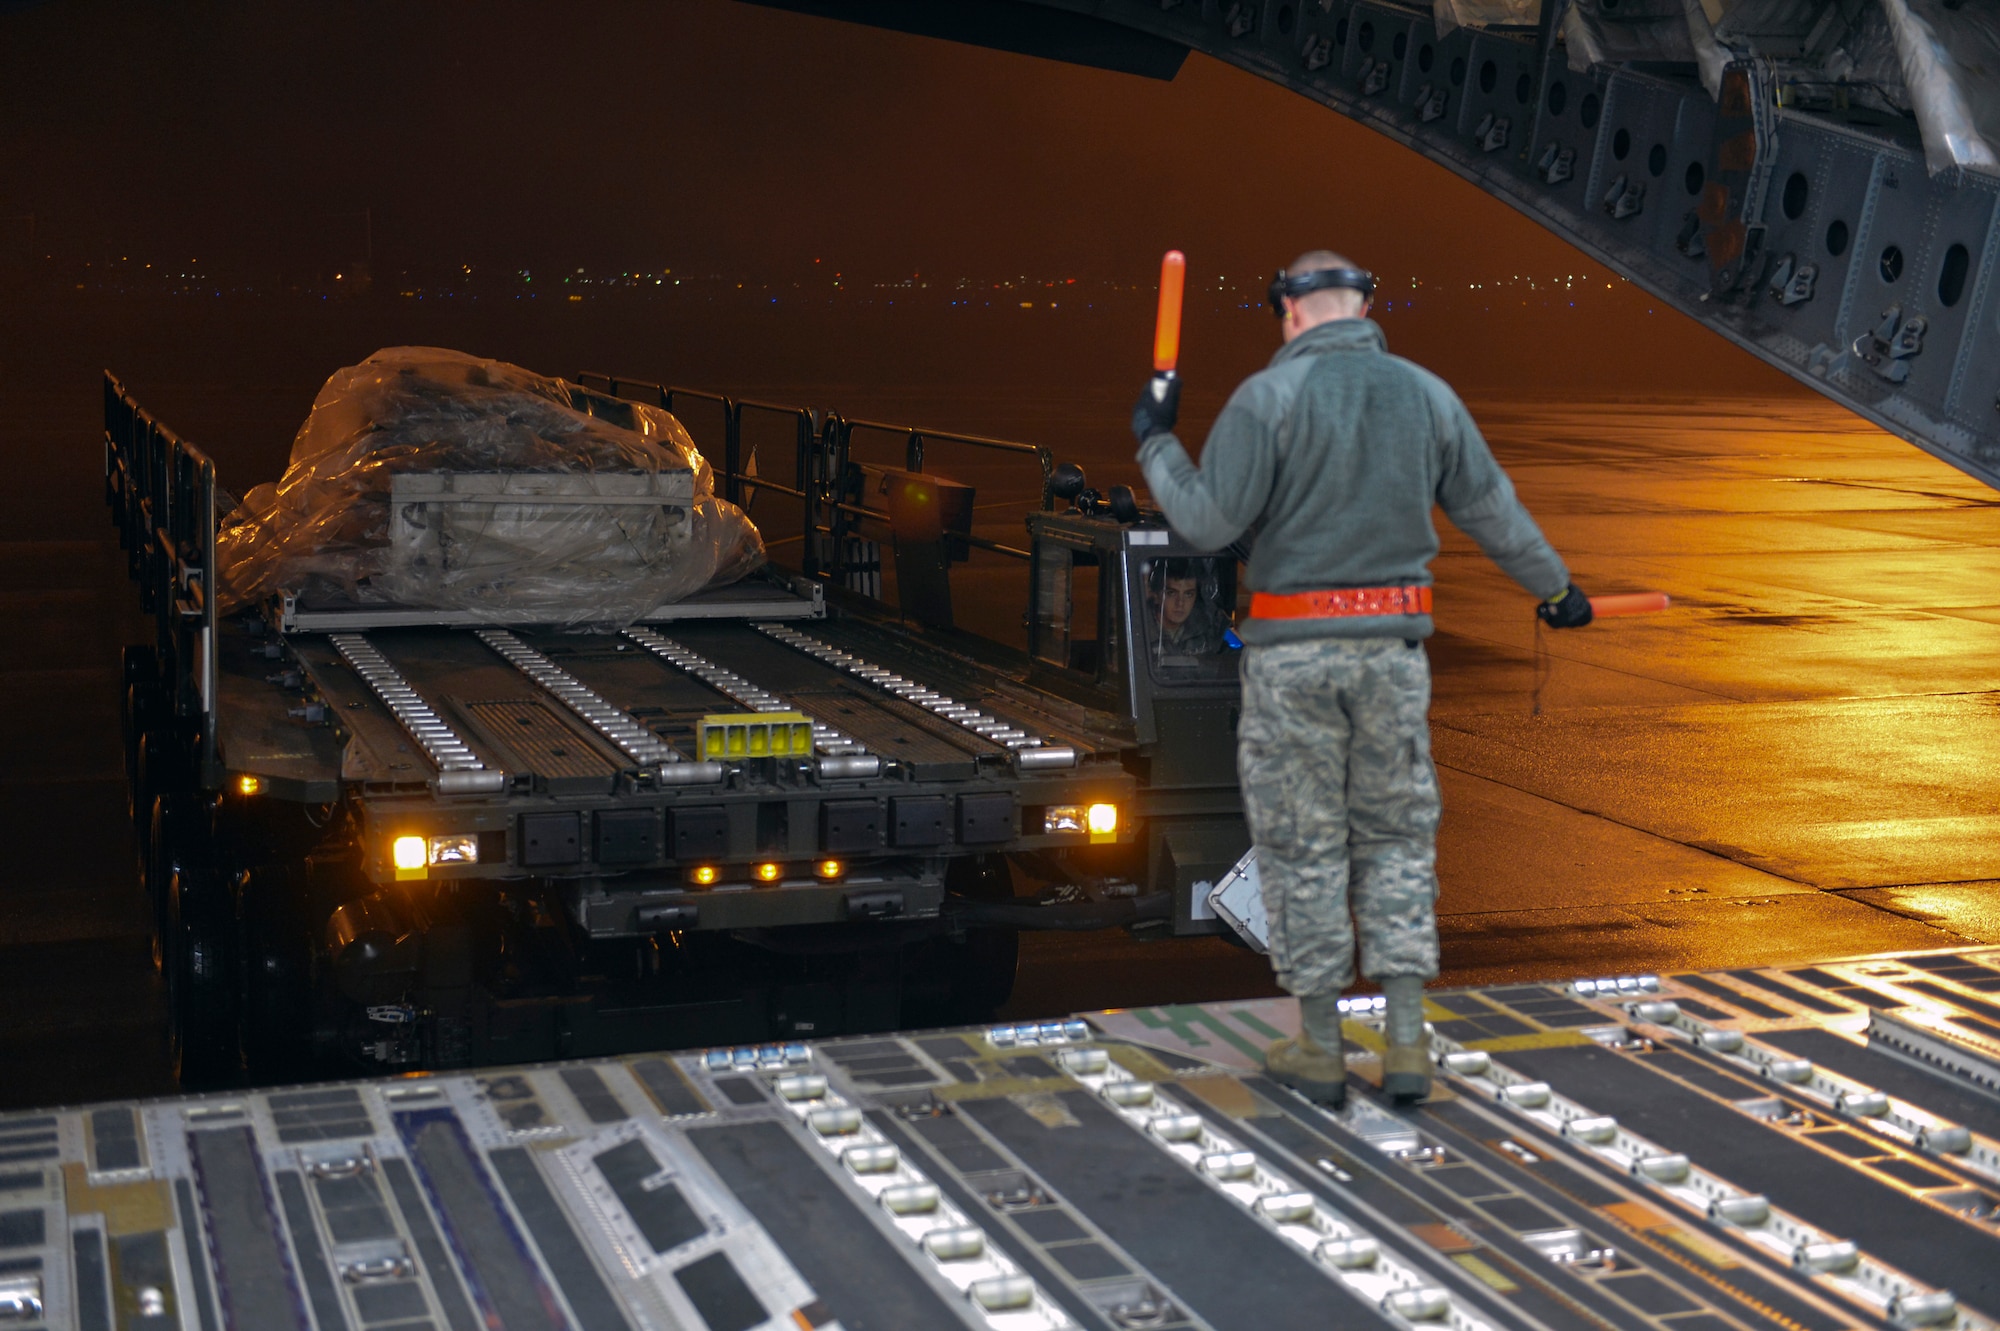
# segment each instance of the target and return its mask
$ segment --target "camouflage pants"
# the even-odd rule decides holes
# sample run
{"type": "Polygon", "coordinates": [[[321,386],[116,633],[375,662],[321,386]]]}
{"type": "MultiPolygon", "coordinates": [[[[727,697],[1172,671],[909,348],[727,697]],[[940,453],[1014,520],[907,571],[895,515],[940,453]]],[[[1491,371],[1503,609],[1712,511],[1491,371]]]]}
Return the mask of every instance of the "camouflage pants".
{"type": "Polygon", "coordinates": [[[1246,647],[1241,669],[1243,709],[1238,736],[1239,775],[1270,928],[1270,957],[1280,985],[1299,997],[1337,993],[1354,983],[1357,932],[1363,973],[1374,980],[1402,974],[1433,978],[1438,972],[1435,848],[1440,802],[1428,731],[1430,676],[1426,651],[1401,639],[1327,639],[1246,647]]]}

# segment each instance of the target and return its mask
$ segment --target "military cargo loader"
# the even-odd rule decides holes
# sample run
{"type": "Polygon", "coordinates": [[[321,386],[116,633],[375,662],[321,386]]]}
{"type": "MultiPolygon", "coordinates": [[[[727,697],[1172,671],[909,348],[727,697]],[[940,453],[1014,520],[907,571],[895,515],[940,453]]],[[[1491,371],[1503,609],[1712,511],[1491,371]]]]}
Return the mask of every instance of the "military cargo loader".
{"type": "MultiPolygon", "coordinates": [[[[331,1071],[388,1072],[591,1055],[631,1048],[831,1034],[982,1016],[1008,997],[1019,929],[1122,927],[1157,938],[1218,932],[1205,890],[1248,851],[1234,768],[1236,558],[1188,550],[1122,489],[1102,498],[1040,446],[899,428],[596,375],[574,387],[589,412],[615,422],[631,403],[708,411],[718,494],[754,507],[774,561],[749,578],[662,605],[616,632],[584,632],[455,610],[325,603],[292,588],[225,612],[217,597],[215,467],[106,376],[106,497],[157,638],[126,651],[123,719],[140,879],[153,909],[178,1069],[191,1082],[331,1071]],[[1025,538],[974,520],[974,490],[926,470],[925,448],[1024,474],[1025,538]],[[953,613],[954,582],[992,621],[997,587],[1023,605],[1018,633],[971,631],[953,613]],[[861,459],[861,440],[898,444],[895,466],[861,459]]],[[[453,506],[524,504],[504,477],[424,473],[395,478],[390,540],[420,541],[447,527],[453,506]]],[[[675,505],[675,494],[576,492],[558,502],[675,505]]]]}

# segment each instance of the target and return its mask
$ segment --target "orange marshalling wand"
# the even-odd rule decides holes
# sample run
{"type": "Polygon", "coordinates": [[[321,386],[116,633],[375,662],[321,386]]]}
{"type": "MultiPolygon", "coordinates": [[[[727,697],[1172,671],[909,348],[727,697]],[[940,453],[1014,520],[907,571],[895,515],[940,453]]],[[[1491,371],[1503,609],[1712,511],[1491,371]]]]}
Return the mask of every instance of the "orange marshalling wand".
{"type": "Polygon", "coordinates": [[[1173,249],[1163,256],[1159,289],[1159,298],[1154,347],[1154,371],[1160,374],[1171,374],[1177,370],[1186,264],[1184,253],[1173,249]]]}
{"type": "Polygon", "coordinates": [[[1632,593],[1601,596],[1589,598],[1594,618],[1647,614],[1665,610],[1670,604],[1669,595],[1662,593],[1632,593]]]}

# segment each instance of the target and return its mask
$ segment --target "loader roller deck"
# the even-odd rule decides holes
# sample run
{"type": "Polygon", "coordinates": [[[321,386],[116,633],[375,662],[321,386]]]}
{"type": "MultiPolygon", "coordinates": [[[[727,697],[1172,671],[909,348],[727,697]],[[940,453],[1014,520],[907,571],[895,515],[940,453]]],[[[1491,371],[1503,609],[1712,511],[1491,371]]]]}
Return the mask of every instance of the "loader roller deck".
{"type": "MultiPolygon", "coordinates": [[[[904,765],[917,780],[969,780],[981,766],[1000,767],[1020,748],[1068,748],[1082,760],[1117,743],[1074,712],[1058,717],[1043,700],[998,693],[942,663],[932,671],[909,665],[908,651],[857,624],[811,621],[797,631],[771,624],[689,623],[612,635],[537,634],[432,627],[291,636],[285,645],[300,667],[299,685],[310,684],[356,741],[343,756],[348,774],[416,784],[433,777],[442,764],[409,719],[414,706],[419,725],[437,725],[488,771],[533,779],[559,793],[582,793],[647,757],[619,744],[511,655],[525,647],[684,759],[696,758],[697,727],[703,716],[765,710],[752,697],[804,712],[821,728],[821,752],[871,753],[904,765]],[[976,729],[773,636],[775,631],[868,665],[893,657],[907,682],[979,713],[986,723],[976,729]],[[385,693],[352,658],[364,650],[389,680],[385,693]],[[670,649],[701,664],[685,669],[663,654],[670,649]]],[[[224,686],[239,704],[231,715],[256,718],[271,735],[290,734],[296,762],[324,761],[322,734],[281,723],[299,707],[299,698],[274,689],[259,635],[225,640],[224,686]]],[[[277,777],[280,754],[226,744],[245,755],[231,765],[277,777]]]]}
{"type": "Polygon", "coordinates": [[[1649,1327],[1669,1331],[1995,1326],[2000,1312],[2000,1055],[1982,1027],[2000,989],[2000,950],[1833,960],[1814,967],[1438,991],[1430,996],[1439,1079],[1426,1104],[1395,1106],[1378,1097],[1379,1015],[1368,998],[1349,1001],[1350,1104],[1334,1114],[1312,1107],[1262,1076],[1262,1050],[1297,1024],[1289,999],[1109,1011],[1062,1021],[658,1054],[53,1110],[0,1119],[0,1325],[31,1327],[448,1331],[972,1327],[978,1328],[1649,1327]]]}

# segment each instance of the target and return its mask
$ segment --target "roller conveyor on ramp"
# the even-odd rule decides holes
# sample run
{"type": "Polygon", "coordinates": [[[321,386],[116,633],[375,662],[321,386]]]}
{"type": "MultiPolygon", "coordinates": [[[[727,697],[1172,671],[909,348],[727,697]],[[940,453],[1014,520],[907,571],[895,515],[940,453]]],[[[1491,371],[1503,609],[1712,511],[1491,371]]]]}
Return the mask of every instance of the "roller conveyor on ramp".
{"type": "Polygon", "coordinates": [[[1439,1084],[1427,1104],[1397,1109],[1374,1095],[1380,1016],[1367,998],[1350,1002],[1350,1106],[1322,1113],[1261,1076],[1262,1049],[1297,1025],[1287,999],[1123,1010],[1052,1022],[666,1054],[47,1111],[0,1119],[0,1325],[27,1327],[453,1331],[813,1328],[1479,1328],[1840,1331],[1867,1326],[1990,1328],[2000,1307],[2000,1186],[1992,1146],[2000,1120],[1991,1053],[1948,1032],[1986,1016],[2000,985],[2000,949],[1704,976],[1633,977],[1433,993],[1439,1084]],[[1949,1057],[1908,1052],[1907,1029],[1924,1029],[1949,1057]]]}

